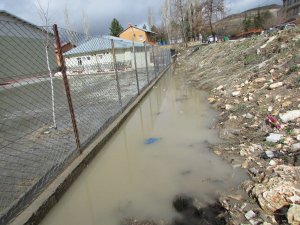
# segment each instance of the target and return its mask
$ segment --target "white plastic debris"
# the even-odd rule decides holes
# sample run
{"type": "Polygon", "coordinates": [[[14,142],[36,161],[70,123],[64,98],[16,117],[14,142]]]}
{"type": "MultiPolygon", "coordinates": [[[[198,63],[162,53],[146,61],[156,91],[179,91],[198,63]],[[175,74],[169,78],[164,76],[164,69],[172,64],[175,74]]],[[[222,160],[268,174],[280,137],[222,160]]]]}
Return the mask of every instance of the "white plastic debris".
{"type": "Polygon", "coordinates": [[[283,114],[279,114],[280,119],[284,122],[292,121],[300,117],[300,110],[294,110],[290,111],[287,111],[287,112],[283,114]]]}
{"type": "Polygon", "coordinates": [[[283,134],[271,133],[270,133],[268,137],[267,136],[266,141],[276,143],[281,140],[281,139],[283,136],[283,134]]]}
{"type": "Polygon", "coordinates": [[[273,151],[268,150],[266,151],[265,152],[268,158],[274,158],[274,154],[273,151]]]}

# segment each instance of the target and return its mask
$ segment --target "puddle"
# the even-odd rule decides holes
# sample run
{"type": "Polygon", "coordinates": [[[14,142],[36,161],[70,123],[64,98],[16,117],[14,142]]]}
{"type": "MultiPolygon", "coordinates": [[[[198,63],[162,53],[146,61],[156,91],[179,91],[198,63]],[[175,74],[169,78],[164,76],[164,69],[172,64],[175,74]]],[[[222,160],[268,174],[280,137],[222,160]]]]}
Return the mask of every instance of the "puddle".
{"type": "Polygon", "coordinates": [[[182,193],[198,197],[204,207],[213,202],[218,192],[225,190],[240,183],[246,176],[244,171],[234,169],[216,156],[207,149],[208,144],[213,144],[219,142],[216,131],[211,129],[216,113],[210,109],[206,101],[207,95],[203,92],[187,87],[182,77],[172,75],[170,70],[153,89],[140,105],[81,175],[41,223],[43,225],[64,225],[68,224],[77,225],[87,224],[92,225],[119,225],[124,219],[133,218],[141,220],[171,220],[178,215],[171,204],[175,196],[182,193]],[[148,139],[153,137],[159,137],[159,141],[148,144],[143,143],[148,139]]]}

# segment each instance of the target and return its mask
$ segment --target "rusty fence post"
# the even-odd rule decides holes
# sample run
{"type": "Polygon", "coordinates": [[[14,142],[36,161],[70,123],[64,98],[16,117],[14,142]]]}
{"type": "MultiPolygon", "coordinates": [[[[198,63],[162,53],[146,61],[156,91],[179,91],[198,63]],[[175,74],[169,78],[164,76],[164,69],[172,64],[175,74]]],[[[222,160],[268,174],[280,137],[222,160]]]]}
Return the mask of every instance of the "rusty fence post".
{"type": "Polygon", "coordinates": [[[140,94],[139,83],[138,74],[137,69],[136,54],[135,48],[134,41],[132,42],[133,44],[133,48],[134,62],[135,68],[136,80],[137,86],[138,96],[140,94]]]}
{"type": "Polygon", "coordinates": [[[68,104],[70,114],[73,127],[73,131],[74,131],[77,149],[82,153],[82,150],[80,150],[80,143],[79,134],[77,126],[76,119],[73,106],[69,84],[66,72],[65,60],[64,59],[62,50],[60,40],[58,29],[56,24],[54,24],[53,27],[56,43],[57,53],[59,57],[59,61],[61,69],[61,72],[63,77],[64,85],[66,93],[68,104]]]}
{"type": "Polygon", "coordinates": [[[161,52],[159,48],[160,47],[157,47],[157,51],[158,65],[158,76],[160,74],[161,60],[161,52]]]}
{"type": "Polygon", "coordinates": [[[149,77],[148,62],[148,57],[147,59],[148,56],[147,51],[146,42],[144,42],[144,46],[145,56],[146,70],[147,75],[147,79],[148,85],[150,82],[149,77]]]}
{"type": "Polygon", "coordinates": [[[115,40],[111,39],[111,43],[112,51],[113,59],[114,67],[116,78],[117,86],[118,96],[119,102],[122,108],[122,101],[121,90],[120,86],[119,77],[116,58],[115,52],[114,41],[115,40]]]}

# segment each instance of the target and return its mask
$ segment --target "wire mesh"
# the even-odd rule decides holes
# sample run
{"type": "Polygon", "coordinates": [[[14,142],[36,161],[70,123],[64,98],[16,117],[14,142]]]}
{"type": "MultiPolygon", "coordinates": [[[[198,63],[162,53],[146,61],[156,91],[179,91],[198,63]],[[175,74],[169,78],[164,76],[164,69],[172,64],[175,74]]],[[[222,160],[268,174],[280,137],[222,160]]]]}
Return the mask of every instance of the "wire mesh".
{"type": "Polygon", "coordinates": [[[154,78],[165,68],[170,64],[170,50],[146,44],[129,41],[109,36],[89,36],[64,29],[58,29],[60,41],[58,45],[56,36],[51,27],[38,27],[24,23],[0,21],[0,64],[0,165],[0,224],[5,224],[32,201],[37,194],[68,165],[93,138],[107,127],[154,78]],[[76,145],[74,121],[77,126],[80,142],[80,148],[76,145]],[[72,123],[68,101],[72,102],[75,119],[72,123]],[[68,82],[70,91],[66,87],[65,78],[68,82]],[[63,65],[60,59],[60,51],[62,53],[63,65]],[[68,90],[71,98],[67,97],[68,90]]]}

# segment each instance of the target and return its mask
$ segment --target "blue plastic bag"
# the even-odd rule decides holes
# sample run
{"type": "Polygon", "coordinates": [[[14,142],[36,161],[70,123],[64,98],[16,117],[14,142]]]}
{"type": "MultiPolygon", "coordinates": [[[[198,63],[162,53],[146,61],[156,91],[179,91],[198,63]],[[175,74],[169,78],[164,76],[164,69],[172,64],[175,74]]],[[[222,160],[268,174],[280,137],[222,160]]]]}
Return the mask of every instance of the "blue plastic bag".
{"type": "Polygon", "coordinates": [[[144,144],[148,144],[146,145],[155,143],[160,140],[160,138],[159,138],[151,137],[153,138],[149,138],[144,141],[144,144]]]}

